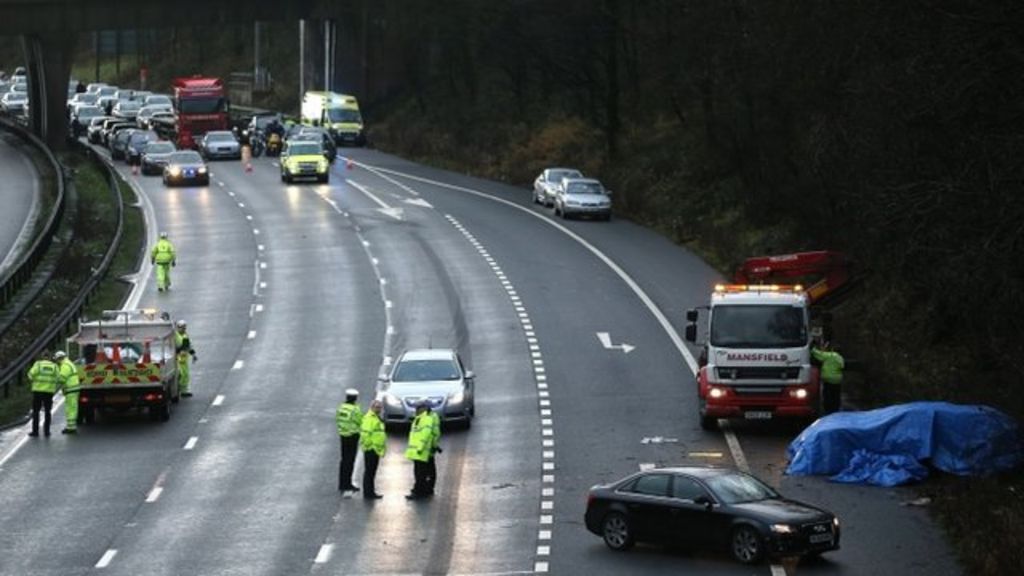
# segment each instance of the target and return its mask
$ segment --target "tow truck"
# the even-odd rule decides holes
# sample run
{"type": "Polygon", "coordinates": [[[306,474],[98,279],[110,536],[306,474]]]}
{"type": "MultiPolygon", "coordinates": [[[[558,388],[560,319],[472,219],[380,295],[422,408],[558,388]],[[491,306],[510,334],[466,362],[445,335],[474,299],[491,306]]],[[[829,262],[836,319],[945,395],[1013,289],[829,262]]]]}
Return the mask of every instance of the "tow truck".
{"type": "MultiPolygon", "coordinates": [[[[698,407],[701,427],[707,430],[716,428],[718,418],[741,418],[749,420],[769,420],[780,417],[816,418],[821,412],[819,369],[811,363],[812,338],[826,336],[828,315],[825,311],[853,287],[857,279],[852,272],[853,265],[844,254],[831,250],[748,258],[735,273],[735,283],[716,285],[707,308],[707,336],[698,364],[698,407]],[[808,279],[813,283],[788,285],[773,283],[784,279],[791,281],[808,279]]],[[[686,340],[697,344],[698,308],[687,310],[686,340]]]]}
{"type": "Polygon", "coordinates": [[[113,411],[124,412],[132,409],[145,410],[154,421],[167,421],[170,417],[172,404],[179,402],[174,326],[168,314],[153,309],[104,311],[98,320],[80,322],[77,332],[67,339],[68,358],[76,358],[81,386],[79,413],[84,422],[93,423],[100,411],[113,411]]]}

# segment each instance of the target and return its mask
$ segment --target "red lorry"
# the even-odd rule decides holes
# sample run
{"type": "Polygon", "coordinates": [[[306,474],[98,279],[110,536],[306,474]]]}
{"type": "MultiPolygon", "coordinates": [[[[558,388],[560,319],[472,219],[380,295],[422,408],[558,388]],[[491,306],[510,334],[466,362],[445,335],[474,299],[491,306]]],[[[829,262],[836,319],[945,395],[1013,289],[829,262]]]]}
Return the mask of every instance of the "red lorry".
{"type": "Polygon", "coordinates": [[[179,149],[197,148],[197,139],[209,131],[229,129],[229,102],[221,79],[196,75],[191,77],[175,78],[172,85],[174,104],[176,115],[173,121],[155,122],[154,128],[162,138],[174,141],[179,149]]]}

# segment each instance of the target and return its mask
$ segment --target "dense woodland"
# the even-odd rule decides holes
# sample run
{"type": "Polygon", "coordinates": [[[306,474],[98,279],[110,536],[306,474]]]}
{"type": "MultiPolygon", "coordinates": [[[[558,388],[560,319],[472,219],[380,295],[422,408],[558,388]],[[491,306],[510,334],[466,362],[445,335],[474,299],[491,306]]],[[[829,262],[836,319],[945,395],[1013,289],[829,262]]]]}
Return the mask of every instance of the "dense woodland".
{"type": "MultiPolygon", "coordinates": [[[[526,185],[547,164],[575,165],[614,188],[618,214],[655,227],[706,257],[725,273],[748,255],[825,248],[847,251],[869,275],[859,291],[834,315],[838,343],[846,356],[860,360],[863,405],[929,398],[992,404],[1019,417],[1024,416],[1024,53],[1024,4],[1018,0],[907,0],[903,1],[827,0],[354,0],[338,4],[339,45],[338,89],[359,94],[377,147],[465,171],[526,185]]],[[[252,67],[251,26],[159,31],[139,56],[159,82],[181,73],[182,66],[217,75],[252,67]]],[[[993,553],[988,539],[966,537],[960,546],[973,573],[1010,573],[1024,561],[1024,536],[1016,523],[1024,507],[1019,494],[1004,513],[991,514],[989,497],[1003,506],[1002,484],[978,485],[979,496],[942,513],[959,517],[978,510],[979,532],[1014,535],[1003,553],[993,553]]],[[[268,24],[264,50],[277,86],[265,103],[297,109],[297,33],[294,23],[268,24]]],[[[954,534],[972,531],[971,520],[946,524],[954,534]]]]}

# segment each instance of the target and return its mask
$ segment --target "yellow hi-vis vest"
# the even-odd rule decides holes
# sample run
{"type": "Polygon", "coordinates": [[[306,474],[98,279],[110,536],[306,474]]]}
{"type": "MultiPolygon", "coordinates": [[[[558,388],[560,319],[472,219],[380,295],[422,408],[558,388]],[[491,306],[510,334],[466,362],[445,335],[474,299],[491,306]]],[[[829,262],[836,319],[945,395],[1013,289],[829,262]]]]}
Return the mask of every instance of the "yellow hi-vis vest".
{"type": "Polygon", "coordinates": [[[31,381],[31,391],[36,392],[56,393],[60,380],[60,370],[56,363],[49,360],[39,360],[33,364],[28,373],[28,376],[31,381]]]}
{"type": "Polygon", "coordinates": [[[342,402],[339,406],[337,410],[336,422],[339,436],[347,437],[358,434],[360,430],[362,422],[362,412],[358,405],[351,403],[342,402]]]}
{"type": "Polygon", "coordinates": [[[360,439],[360,443],[362,451],[373,451],[379,456],[384,456],[386,449],[386,433],[384,423],[376,413],[371,411],[366,413],[362,419],[360,439]]]}
{"type": "Polygon", "coordinates": [[[63,391],[65,395],[72,393],[79,392],[80,388],[79,376],[77,366],[69,359],[66,358],[60,362],[59,369],[59,374],[63,391]]]}
{"type": "Polygon", "coordinates": [[[168,239],[160,239],[151,251],[151,258],[158,264],[171,264],[176,258],[174,246],[168,239]]]}

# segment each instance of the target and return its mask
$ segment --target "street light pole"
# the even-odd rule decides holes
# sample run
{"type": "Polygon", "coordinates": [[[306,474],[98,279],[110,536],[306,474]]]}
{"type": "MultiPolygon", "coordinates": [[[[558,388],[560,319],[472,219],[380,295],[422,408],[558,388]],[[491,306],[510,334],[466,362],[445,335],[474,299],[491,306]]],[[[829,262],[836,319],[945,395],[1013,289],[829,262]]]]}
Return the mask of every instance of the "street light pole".
{"type": "Polygon", "coordinates": [[[304,93],[305,79],[305,51],[306,47],[305,34],[305,27],[306,23],[304,19],[299,22],[300,53],[299,72],[299,99],[300,113],[301,109],[302,97],[304,93]]]}

